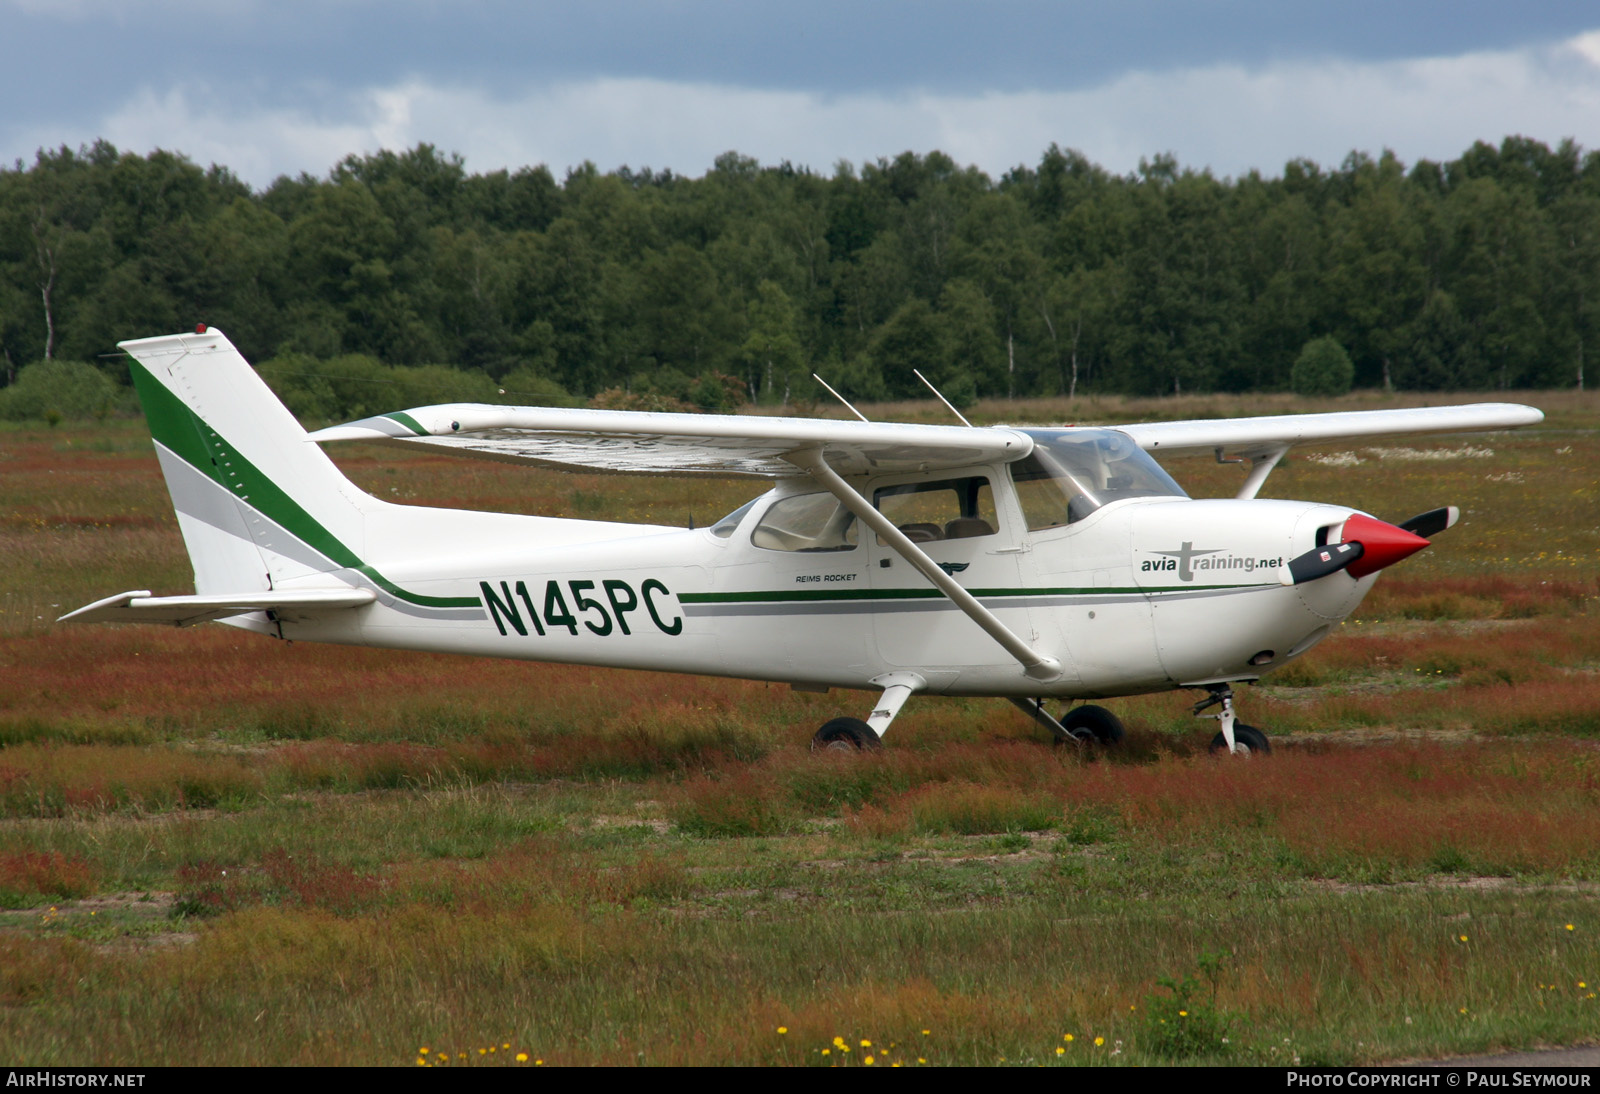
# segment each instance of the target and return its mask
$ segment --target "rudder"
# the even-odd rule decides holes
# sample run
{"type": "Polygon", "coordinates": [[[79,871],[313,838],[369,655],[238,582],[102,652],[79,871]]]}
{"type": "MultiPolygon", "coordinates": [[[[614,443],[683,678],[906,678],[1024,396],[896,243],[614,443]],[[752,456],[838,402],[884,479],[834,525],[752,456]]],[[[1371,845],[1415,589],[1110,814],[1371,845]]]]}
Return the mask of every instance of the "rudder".
{"type": "Polygon", "coordinates": [[[194,570],[197,594],[269,590],[287,581],[346,568],[361,569],[367,513],[379,503],[350,483],[219,330],[120,342],[132,359],[133,375],[194,570]]]}

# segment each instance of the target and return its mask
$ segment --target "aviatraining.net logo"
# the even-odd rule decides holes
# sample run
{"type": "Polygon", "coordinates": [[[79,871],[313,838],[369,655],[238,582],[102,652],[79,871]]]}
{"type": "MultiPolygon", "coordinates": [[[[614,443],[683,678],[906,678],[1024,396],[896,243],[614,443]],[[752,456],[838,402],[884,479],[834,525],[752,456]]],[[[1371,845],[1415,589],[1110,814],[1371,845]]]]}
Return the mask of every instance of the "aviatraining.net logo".
{"type": "Polygon", "coordinates": [[[1228,570],[1252,573],[1258,569],[1275,570],[1283,564],[1283,557],[1269,558],[1236,555],[1223,548],[1211,549],[1195,549],[1191,541],[1184,541],[1179,549],[1148,552],[1163,557],[1144,560],[1140,566],[1141,573],[1175,572],[1179,580],[1187,582],[1194,580],[1196,573],[1228,570]]]}

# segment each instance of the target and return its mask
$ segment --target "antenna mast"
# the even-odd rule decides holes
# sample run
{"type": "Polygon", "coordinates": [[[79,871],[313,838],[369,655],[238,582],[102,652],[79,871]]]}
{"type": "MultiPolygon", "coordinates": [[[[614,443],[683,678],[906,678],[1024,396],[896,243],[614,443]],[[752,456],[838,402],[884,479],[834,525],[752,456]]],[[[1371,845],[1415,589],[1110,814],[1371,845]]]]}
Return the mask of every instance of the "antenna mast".
{"type": "Polygon", "coordinates": [[[869,419],[862,415],[859,411],[817,374],[813,372],[813,378],[858,418],[863,422],[869,422],[869,419]]]}
{"type": "Polygon", "coordinates": [[[913,372],[922,383],[929,388],[942,403],[967,427],[974,428],[969,420],[957,410],[927,378],[923,376],[919,370],[914,368],[913,372]]]}

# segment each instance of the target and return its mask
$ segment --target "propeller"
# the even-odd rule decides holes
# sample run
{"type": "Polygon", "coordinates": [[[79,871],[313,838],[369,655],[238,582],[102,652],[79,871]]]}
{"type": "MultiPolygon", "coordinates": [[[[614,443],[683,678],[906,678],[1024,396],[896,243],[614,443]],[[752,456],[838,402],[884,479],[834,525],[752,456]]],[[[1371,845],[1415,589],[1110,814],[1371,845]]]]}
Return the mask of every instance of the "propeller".
{"type": "Polygon", "coordinates": [[[1344,523],[1341,542],[1317,547],[1286,563],[1279,571],[1280,585],[1291,586],[1322,578],[1341,570],[1358,579],[1394,564],[1430,545],[1426,536],[1447,529],[1459,520],[1459,508],[1449,506],[1419,514],[1396,526],[1361,514],[1351,514],[1344,523]]]}
{"type": "Polygon", "coordinates": [[[1361,558],[1365,546],[1359,542],[1346,542],[1338,544],[1319,547],[1288,562],[1280,572],[1279,580],[1282,585],[1295,585],[1320,578],[1344,569],[1361,558]]]}
{"type": "Polygon", "coordinates": [[[1424,538],[1430,537],[1455,525],[1460,517],[1460,509],[1454,506],[1447,506],[1419,514],[1397,525],[1401,529],[1424,538]]]}

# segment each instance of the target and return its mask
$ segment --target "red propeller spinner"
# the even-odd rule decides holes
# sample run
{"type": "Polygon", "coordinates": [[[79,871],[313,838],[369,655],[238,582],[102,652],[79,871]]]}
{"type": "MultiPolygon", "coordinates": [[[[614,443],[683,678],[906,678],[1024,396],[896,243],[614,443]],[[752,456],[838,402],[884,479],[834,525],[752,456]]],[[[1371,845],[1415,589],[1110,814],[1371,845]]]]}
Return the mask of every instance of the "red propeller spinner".
{"type": "Polygon", "coordinates": [[[1359,542],[1363,548],[1362,555],[1345,569],[1352,578],[1360,578],[1390,566],[1429,546],[1429,540],[1386,522],[1360,514],[1352,514],[1345,522],[1341,540],[1346,543],[1359,542]]]}

